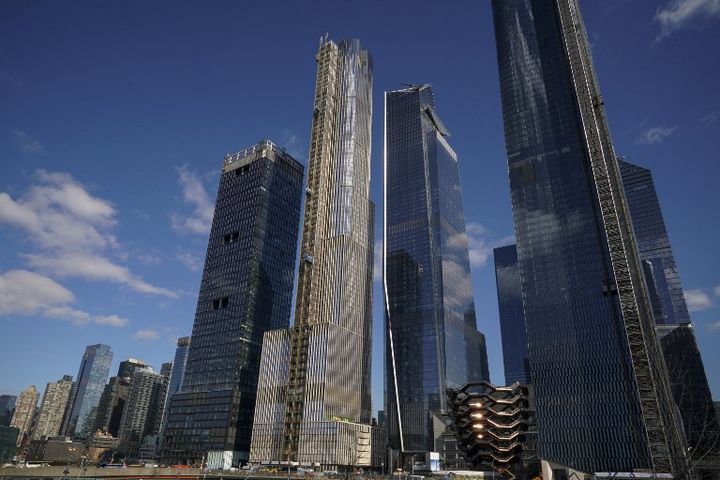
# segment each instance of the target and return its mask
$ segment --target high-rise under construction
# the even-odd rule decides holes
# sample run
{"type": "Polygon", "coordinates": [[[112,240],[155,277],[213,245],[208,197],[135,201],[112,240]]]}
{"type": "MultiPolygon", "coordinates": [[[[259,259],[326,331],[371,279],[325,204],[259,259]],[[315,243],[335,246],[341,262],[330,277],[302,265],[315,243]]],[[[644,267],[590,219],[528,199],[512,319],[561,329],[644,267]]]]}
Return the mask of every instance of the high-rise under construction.
{"type": "Polygon", "coordinates": [[[372,99],[372,60],[356,39],[333,42],[326,37],[321,40],[317,58],[317,73],[299,273],[294,325],[291,329],[267,332],[264,339],[250,456],[250,462],[283,461],[326,466],[370,466],[373,458],[370,391],[371,313],[373,265],[374,205],[369,199],[370,177],[372,99]]]}

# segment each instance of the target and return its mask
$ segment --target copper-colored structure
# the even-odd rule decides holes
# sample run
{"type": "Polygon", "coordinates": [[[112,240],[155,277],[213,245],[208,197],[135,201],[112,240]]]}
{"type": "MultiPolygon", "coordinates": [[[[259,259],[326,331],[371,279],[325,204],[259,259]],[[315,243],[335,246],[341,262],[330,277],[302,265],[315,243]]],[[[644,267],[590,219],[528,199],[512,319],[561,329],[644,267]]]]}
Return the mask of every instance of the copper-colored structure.
{"type": "Polygon", "coordinates": [[[537,455],[535,416],[531,395],[531,387],[515,383],[510,386],[495,386],[488,382],[470,382],[459,389],[447,388],[448,404],[453,428],[458,441],[458,446],[470,463],[477,469],[485,469],[489,467],[512,478],[532,478],[540,472],[540,462],[537,455]]]}

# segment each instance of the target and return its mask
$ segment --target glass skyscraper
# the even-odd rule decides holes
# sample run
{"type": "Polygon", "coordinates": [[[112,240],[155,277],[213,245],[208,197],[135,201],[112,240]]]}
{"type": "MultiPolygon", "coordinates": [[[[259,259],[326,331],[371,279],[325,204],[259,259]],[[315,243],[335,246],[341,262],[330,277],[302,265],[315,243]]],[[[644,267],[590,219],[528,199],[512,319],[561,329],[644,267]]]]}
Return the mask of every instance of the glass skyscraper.
{"type": "Polygon", "coordinates": [[[714,407],[705,371],[684,297],[678,271],[650,170],[619,159],[621,175],[640,254],[642,260],[657,325],[656,329],[659,337],[669,374],[674,398],[681,415],[692,461],[698,459],[710,450],[720,451],[720,445],[715,445],[720,426],[714,407]]]}
{"type": "MultiPolygon", "coordinates": [[[[657,325],[656,329],[667,367],[674,399],[682,417],[688,445],[694,458],[703,455],[711,446],[719,427],[703,364],[683,294],[678,272],[659,202],[650,170],[619,159],[623,185],[657,325]]],[[[495,249],[495,263],[502,336],[506,383],[517,381],[530,384],[528,353],[516,247],[512,245],[495,249]]]]}
{"type": "Polygon", "coordinates": [[[180,337],[177,341],[177,345],[174,359],[172,363],[172,368],[169,378],[166,396],[162,417],[160,431],[160,437],[162,441],[167,422],[167,418],[171,400],[173,395],[179,392],[184,376],[189,348],[191,341],[191,337],[180,337]]]}
{"type": "Polygon", "coordinates": [[[82,358],[69,405],[69,412],[64,421],[63,430],[66,435],[84,438],[89,436],[92,432],[99,402],[109,376],[110,369],[113,357],[113,353],[110,346],[101,344],[87,346],[82,358]]]}
{"type": "Polygon", "coordinates": [[[0,395],[0,426],[8,426],[10,422],[17,398],[17,396],[11,395],[0,395]]]}
{"type": "Polygon", "coordinates": [[[235,464],[248,458],[263,334],[268,330],[287,327],[289,323],[304,171],[303,166],[269,141],[263,141],[234,155],[227,155],[223,163],[189,350],[180,392],[174,394],[171,399],[163,443],[162,463],[197,463],[210,451],[231,452],[235,464]]]}
{"type": "Polygon", "coordinates": [[[647,470],[684,475],[685,449],[681,428],[674,415],[671,390],[654,327],[653,311],[627,209],[618,166],[605,117],[603,102],[594,74],[587,37],[576,0],[492,0],[496,37],[503,115],[519,268],[538,421],[540,456],[550,463],[586,472],[647,470]]]}
{"type": "Polygon", "coordinates": [[[690,319],[681,284],[678,271],[650,170],[619,159],[620,171],[633,225],[639,253],[650,284],[651,296],[656,292],[659,303],[654,305],[656,324],[679,324],[688,323],[690,319]]]}
{"type": "Polygon", "coordinates": [[[517,259],[517,248],[515,244],[494,249],[494,264],[495,268],[504,368],[505,384],[510,385],[517,381],[523,384],[531,384],[531,379],[525,319],[523,308],[521,282],[517,259]]]}
{"type": "Polygon", "coordinates": [[[435,451],[435,441],[441,434],[431,413],[447,412],[445,387],[459,388],[469,381],[487,380],[487,361],[484,340],[477,330],[462,195],[459,179],[457,155],[448,142],[449,134],[436,111],[432,88],[428,85],[419,85],[385,93],[385,166],[384,284],[386,299],[386,405],[389,445],[397,450],[421,452],[435,451]]]}
{"type": "Polygon", "coordinates": [[[265,337],[250,460],[255,463],[283,460],[331,467],[341,465],[371,465],[372,439],[370,389],[370,355],[371,349],[374,204],[369,199],[370,188],[372,96],[372,59],[357,39],[334,42],[326,37],[321,40],[317,57],[317,72],[298,286],[293,329],[268,333],[265,337]]]}

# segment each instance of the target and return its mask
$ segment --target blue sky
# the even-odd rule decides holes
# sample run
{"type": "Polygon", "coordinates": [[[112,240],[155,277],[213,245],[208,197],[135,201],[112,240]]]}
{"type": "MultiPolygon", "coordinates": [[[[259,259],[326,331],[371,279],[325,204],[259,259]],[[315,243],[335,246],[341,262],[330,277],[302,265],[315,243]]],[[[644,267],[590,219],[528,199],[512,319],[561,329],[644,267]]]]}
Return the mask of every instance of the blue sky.
{"type": "MultiPolygon", "coordinates": [[[[358,37],[374,58],[373,197],[378,206],[377,233],[381,234],[382,93],[404,83],[433,83],[439,113],[452,134],[451,143],[458,152],[470,241],[478,326],[487,335],[492,380],[503,383],[496,296],[491,250],[513,234],[490,6],[488,1],[434,1],[194,2],[90,2],[5,0],[0,7],[0,393],[16,393],[32,383],[40,388],[65,374],[75,375],[85,345],[101,342],[112,345],[116,362],[134,356],[157,366],[172,359],[176,337],[190,334],[222,156],[270,137],[306,164],[315,78],[314,57],[320,36],[329,31],[332,38],[358,37]]],[[[720,142],[720,4],[714,0],[583,0],[582,6],[617,151],[629,160],[652,169],[714,396],[720,398],[720,220],[717,192],[720,142]]],[[[377,282],[374,308],[373,407],[382,409],[382,302],[377,282]]]]}

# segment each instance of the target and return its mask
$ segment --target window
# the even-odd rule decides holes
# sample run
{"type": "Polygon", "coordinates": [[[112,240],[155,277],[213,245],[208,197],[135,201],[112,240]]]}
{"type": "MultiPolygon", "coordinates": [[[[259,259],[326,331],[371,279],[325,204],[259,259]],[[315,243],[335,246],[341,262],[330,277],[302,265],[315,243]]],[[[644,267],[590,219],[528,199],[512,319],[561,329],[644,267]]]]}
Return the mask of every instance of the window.
{"type": "Polygon", "coordinates": [[[221,297],[223,298],[213,299],[212,304],[213,310],[217,310],[222,308],[226,308],[229,304],[229,297],[221,297]]]}
{"type": "Polygon", "coordinates": [[[223,235],[223,244],[226,244],[235,242],[239,240],[239,231],[234,232],[223,235]]]}

